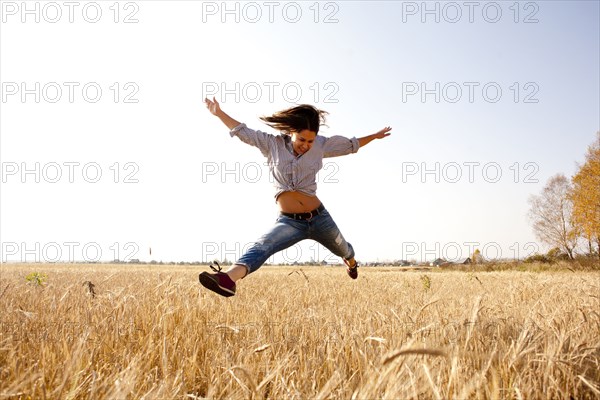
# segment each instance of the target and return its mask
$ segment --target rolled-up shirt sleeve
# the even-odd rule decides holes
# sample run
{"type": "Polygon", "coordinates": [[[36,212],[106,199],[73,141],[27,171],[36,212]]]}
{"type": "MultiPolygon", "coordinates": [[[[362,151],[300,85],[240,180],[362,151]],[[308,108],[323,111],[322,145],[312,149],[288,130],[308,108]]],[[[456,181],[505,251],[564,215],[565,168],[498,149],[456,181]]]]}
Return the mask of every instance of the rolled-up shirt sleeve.
{"type": "Polygon", "coordinates": [[[265,157],[267,157],[269,153],[269,149],[273,146],[274,136],[262,131],[254,130],[247,127],[245,123],[242,123],[237,126],[233,128],[230,132],[231,137],[237,136],[241,141],[245,143],[258,148],[265,157]]]}
{"type": "Polygon", "coordinates": [[[341,156],[357,152],[360,146],[357,137],[349,138],[342,136],[333,136],[328,138],[327,138],[323,146],[324,157],[334,157],[341,156]]]}

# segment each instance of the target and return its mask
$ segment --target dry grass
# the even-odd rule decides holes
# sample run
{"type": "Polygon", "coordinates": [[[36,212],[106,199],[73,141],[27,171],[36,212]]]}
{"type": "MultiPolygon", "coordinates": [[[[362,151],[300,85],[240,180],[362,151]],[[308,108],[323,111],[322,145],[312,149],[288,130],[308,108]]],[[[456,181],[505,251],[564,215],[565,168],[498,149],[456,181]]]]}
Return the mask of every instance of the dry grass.
{"type": "Polygon", "coordinates": [[[596,272],[423,272],[403,272],[389,268],[363,268],[358,281],[349,280],[342,268],[304,268],[300,274],[297,269],[265,267],[240,283],[236,297],[226,299],[204,290],[197,282],[198,268],[174,266],[38,265],[3,265],[0,277],[0,398],[83,399],[309,398],[406,399],[525,398],[600,398],[600,274],[596,272]],[[27,282],[24,277],[32,272],[43,272],[48,276],[44,288],[27,282]]]}

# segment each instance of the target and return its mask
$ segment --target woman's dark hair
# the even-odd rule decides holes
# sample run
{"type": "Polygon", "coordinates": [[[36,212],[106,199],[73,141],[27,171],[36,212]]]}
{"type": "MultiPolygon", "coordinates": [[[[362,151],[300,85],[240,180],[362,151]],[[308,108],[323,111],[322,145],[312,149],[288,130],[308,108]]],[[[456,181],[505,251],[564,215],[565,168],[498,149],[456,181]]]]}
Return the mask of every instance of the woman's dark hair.
{"type": "Polygon", "coordinates": [[[302,104],[276,113],[270,116],[264,116],[259,118],[273,128],[281,131],[292,132],[299,132],[305,129],[318,133],[320,125],[325,124],[325,115],[328,114],[326,111],[320,110],[311,105],[302,104]]]}

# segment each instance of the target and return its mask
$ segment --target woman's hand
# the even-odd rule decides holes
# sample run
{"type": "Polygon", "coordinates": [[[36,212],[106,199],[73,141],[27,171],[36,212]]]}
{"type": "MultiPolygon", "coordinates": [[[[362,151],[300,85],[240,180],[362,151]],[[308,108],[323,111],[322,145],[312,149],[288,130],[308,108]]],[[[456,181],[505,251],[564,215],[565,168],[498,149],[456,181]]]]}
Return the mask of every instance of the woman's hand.
{"type": "Polygon", "coordinates": [[[371,142],[372,140],[377,139],[381,139],[391,135],[389,132],[393,129],[392,128],[388,126],[379,131],[375,133],[358,139],[359,145],[359,147],[362,147],[371,142]]]}
{"type": "Polygon", "coordinates": [[[207,108],[212,115],[219,116],[222,112],[222,111],[218,102],[214,96],[212,101],[207,98],[206,97],[204,101],[205,103],[207,108]]]}
{"type": "Polygon", "coordinates": [[[381,139],[391,135],[389,132],[393,129],[392,128],[388,126],[389,127],[386,127],[372,135],[374,139],[381,139]]]}
{"type": "Polygon", "coordinates": [[[218,117],[230,130],[240,125],[240,122],[232,118],[221,110],[220,106],[217,100],[216,100],[214,96],[212,101],[207,98],[206,97],[204,101],[208,110],[214,115],[218,117]]]}

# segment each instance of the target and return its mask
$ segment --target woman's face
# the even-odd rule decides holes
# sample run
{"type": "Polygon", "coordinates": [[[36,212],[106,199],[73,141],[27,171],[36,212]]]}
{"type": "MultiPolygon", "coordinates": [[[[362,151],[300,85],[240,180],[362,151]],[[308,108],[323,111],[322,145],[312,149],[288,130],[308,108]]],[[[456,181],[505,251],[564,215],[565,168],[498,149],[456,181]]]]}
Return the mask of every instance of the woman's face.
{"type": "Polygon", "coordinates": [[[317,135],[316,132],[305,129],[299,132],[291,132],[291,138],[294,150],[297,155],[301,155],[309,151],[312,146],[317,135]]]}

